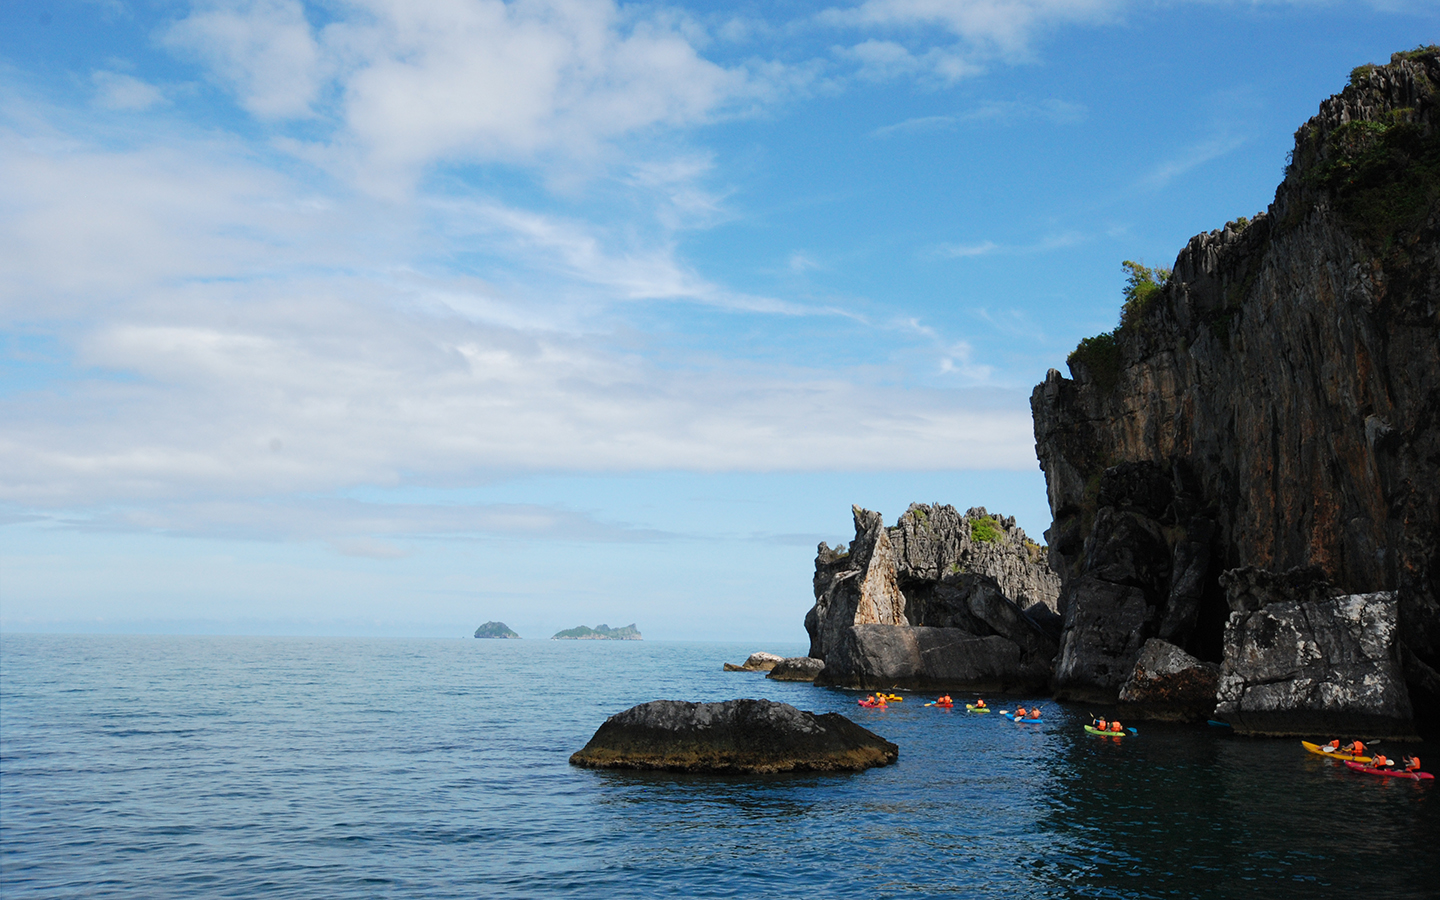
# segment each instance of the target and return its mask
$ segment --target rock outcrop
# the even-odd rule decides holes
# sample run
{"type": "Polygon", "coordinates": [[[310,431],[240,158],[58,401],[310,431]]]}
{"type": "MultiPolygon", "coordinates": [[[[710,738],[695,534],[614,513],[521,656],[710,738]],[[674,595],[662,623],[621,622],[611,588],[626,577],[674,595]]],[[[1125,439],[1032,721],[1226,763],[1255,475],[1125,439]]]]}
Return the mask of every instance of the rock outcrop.
{"type": "Polygon", "coordinates": [[[743,664],[739,665],[724,662],[723,671],[768,672],[784,659],[780,655],[764,652],[757,652],[751,654],[743,664]]]}
{"type": "Polygon", "coordinates": [[[1215,711],[1220,666],[1196,659],[1175,646],[1157,638],[1151,638],[1142,648],[1131,674],[1120,690],[1118,715],[1126,719],[1144,719],[1164,721],[1200,721],[1208,719],[1215,711]]]}
{"type": "Polygon", "coordinates": [[[741,699],[716,704],[661,700],[642,704],[608,718],[583,749],[570,756],[570,764],[584,767],[665,770],[704,773],[852,772],[897,761],[898,747],[837,713],[815,715],[786,704],[763,700],[741,699]]]}
{"type": "Polygon", "coordinates": [[[783,659],[770,670],[766,677],[772,680],[802,682],[813,682],[825,665],[824,661],[809,657],[792,657],[783,659]]]}
{"type": "Polygon", "coordinates": [[[816,683],[866,688],[961,689],[1033,689],[1047,685],[1058,636],[1056,605],[1060,582],[1045,561],[1043,549],[1029,540],[1013,520],[975,507],[962,516],[951,506],[913,504],[892,528],[885,528],[881,514],[853,507],[855,538],[848,551],[822,544],[818,548],[814,585],[816,601],[805,620],[811,639],[810,657],[826,662],[816,683]]]}
{"type": "MultiPolygon", "coordinates": [[[[1059,698],[1114,702],[1149,638],[1160,638],[1202,661],[1229,664],[1257,636],[1242,623],[1232,628],[1221,572],[1247,566],[1277,572],[1312,566],[1341,594],[1394,592],[1399,662],[1417,721],[1434,731],[1440,724],[1440,400],[1440,51],[1433,47],[1396,55],[1386,66],[1365,66],[1300,129],[1286,174],[1268,211],[1190,240],[1163,286],[1128,302],[1118,329],[1083,343],[1069,359],[1070,379],[1052,369],[1031,397],[1038,450],[1054,522],[1047,534],[1051,564],[1064,580],[1059,605],[1065,622],[1054,685],[1059,698]]],[[[1321,604],[1327,615],[1345,616],[1346,604],[1321,604]]]]}
{"type": "Polygon", "coordinates": [[[1225,659],[1220,672],[1216,713],[1244,733],[1280,736],[1298,736],[1333,733],[1398,738],[1413,737],[1412,712],[1402,670],[1397,634],[1398,606],[1394,592],[1328,596],[1327,585],[1310,570],[1295,570],[1280,576],[1260,570],[1244,569],[1222,575],[1232,609],[1225,633],[1225,659]]]}

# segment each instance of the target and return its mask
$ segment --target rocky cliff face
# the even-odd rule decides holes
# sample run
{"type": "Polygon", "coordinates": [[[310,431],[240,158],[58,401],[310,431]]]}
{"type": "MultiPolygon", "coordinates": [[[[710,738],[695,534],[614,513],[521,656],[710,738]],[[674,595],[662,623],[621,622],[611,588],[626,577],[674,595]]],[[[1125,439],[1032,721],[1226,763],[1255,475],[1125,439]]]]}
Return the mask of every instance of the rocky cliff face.
{"type": "Polygon", "coordinates": [[[1046,561],[1042,547],[1029,540],[1013,520],[976,507],[961,515],[952,506],[912,504],[894,528],[885,528],[881,514],[853,507],[855,538],[848,550],[819,544],[814,581],[816,602],[804,621],[811,638],[810,656],[827,663],[816,682],[870,688],[901,686],[920,688],[1004,687],[1031,688],[1048,683],[1059,623],[1056,611],[1060,582],[1046,561]]]}
{"type": "MultiPolygon", "coordinates": [[[[1066,623],[1054,686],[1062,698],[1114,700],[1148,638],[1157,637],[1209,663],[1225,660],[1231,612],[1219,575],[1241,565],[1276,571],[1312,566],[1334,594],[1396,593],[1396,647],[1417,719],[1432,729],[1440,720],[1440,549],[1440,92],[1440,52],[1429,48],[1395,56],[1388,66],[1364,67],[1299,130],[1284,180],[1267,212],[1192,239],[1177,257],[1170,282],[1109,337],[1078,349],[1069,361],[1070,379],[1052,369],[1032,397],[1036,439],[1054,521],[1048,533],[1051,563],[1065,581],[1059,604],[1066,623]]],[[[1395,716],[1411,714],[1398,699],[1388,707],[1395,716]]]]}

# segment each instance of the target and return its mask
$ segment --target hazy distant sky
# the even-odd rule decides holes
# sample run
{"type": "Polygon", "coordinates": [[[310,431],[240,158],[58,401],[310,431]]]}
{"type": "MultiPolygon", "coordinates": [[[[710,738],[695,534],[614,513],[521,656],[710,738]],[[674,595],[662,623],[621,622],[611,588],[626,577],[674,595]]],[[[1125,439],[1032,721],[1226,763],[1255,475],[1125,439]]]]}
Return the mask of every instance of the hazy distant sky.
{"type": "Polygon", "coordinates": [[[371,0],[218,2],[11,0],[0,16],[0,629],[463,635],[490,618],[537,638],[580,623],[637,624],[649,638],[803,641],[815,542],[849,540],[852,501],[897,517],[911,500],[1007,512],[1038,540],[1050,520],[1033,448],[1028,392],[1082,338],[1115,325],[1125,258],[1168,266],[1188,238],[1268,205],[1296,129],[1355,67],[1440,38],[1440,3],[1181,0],[867,0],[857,3],[620,4],[595,0],[371,0]]]}

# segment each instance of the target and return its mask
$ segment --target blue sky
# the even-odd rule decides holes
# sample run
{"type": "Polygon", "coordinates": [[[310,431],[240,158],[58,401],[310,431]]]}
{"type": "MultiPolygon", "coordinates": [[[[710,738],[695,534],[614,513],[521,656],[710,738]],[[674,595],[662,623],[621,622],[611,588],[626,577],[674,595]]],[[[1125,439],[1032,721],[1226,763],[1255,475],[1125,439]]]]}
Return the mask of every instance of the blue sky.
{"type": "Polygon", "coordinates": [[[800,642],[816,541],[849,540],[852,501],[895,517],[913,500],[1013,514],[1037,540],[1049,522],[1029,421],[1028,392],[1080,339],[1115,325],[1125,258],[1168,266],[1188,238],[1269,204],[1295,130],[1356,66],[1440,38],[1440,3],[1181,0],[865,0],[859,3],[620,4],[590,0],[407,0],[208,2],[60,2],[0,4],[0,629],[460,635],[493,618],[536,638],[579,623],[637,624],[649,638],[800,642]]]}

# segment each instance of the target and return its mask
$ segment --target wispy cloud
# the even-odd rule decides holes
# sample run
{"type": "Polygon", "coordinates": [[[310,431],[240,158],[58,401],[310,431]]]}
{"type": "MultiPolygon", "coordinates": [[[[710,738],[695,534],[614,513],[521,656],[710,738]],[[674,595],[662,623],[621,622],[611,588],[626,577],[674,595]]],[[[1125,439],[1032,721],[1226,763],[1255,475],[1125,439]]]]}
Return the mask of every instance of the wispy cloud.
{"type": "Polygon", "coordinates": [[[1160,163],[1140,180],[1143,185],[1150,188],[1160,188],[1167,185],[1176,178],[1196,168],[1230,153],[1244,145],[1247,141],[1244,137],[1229,135],[1221,135],[1186,148],[1173,158],[1160,163]]]}

